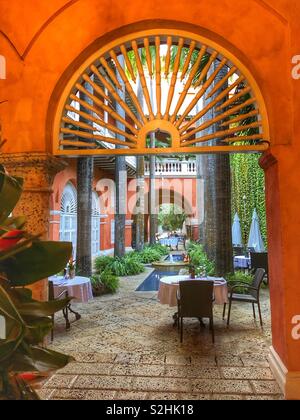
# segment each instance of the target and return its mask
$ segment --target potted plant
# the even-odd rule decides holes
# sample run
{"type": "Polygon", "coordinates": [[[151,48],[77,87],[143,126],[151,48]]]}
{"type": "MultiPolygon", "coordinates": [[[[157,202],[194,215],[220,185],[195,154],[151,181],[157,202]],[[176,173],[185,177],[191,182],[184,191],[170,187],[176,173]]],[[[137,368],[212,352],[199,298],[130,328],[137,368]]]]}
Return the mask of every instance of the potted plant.
{"type": "Polygon", "coordinates": [[[189,245],[188,252],[190,263],[191,270],[193,273],[194,269],[196,273],[197,274],[202,277],[206,277],[206,275],[210,275],[210,276],[214,275],[215,271],[215,267],[213,262],[209,260],[206,253],[205,252],[202,245],[196,243],[192,243],[189,245]]]}
{"type": "Polygon", "coordinates": [[[72,256],[69,261],[67,267],[67,272],[70,279],[74,279],[76,276],[76,261],[75,261],[72,256]]]}
{"type": "Polygon", "coordinates": [[[195,279],[196,277],[196,268],[194,264],[190,263],[189,267],[189,271],[190,277],[191,279],[195,279]]]}
{"type": "Polygon", "coordinates": [[[49,350],[42,345],[53,326],[51,316],[69,304],[70,299],[56,300],[49,302],[41,302],[34,300],[29,286],[58,272],[64,268],[72,252],[72,245],[68,243],[58,243],[41,241],[39,235],[34,236],[26,232],[24,228],[26,221],[24,217],[12,217],[11,215],[21,195],[23,182],[21,178],[13,178],[6,174],[4,167],[0,164],[0,311],[1,323],[4,327],[0,336],[0,399],[23,400],[38,399],[37,395],[27,382],[29,378],[47,374],[51,371],[62,368],[72,359],[68,356],[49,350]]]}

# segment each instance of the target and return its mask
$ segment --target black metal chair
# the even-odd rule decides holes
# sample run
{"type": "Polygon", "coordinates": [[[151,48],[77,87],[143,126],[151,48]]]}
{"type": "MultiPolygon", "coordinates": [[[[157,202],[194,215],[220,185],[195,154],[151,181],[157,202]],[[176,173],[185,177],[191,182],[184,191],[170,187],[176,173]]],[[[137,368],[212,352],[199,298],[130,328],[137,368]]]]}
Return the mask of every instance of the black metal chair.
{"type": "MultiPolygon", "coordinates": [[[[58,299],[62,299],[66,298],[66,300],[69,296],[68,291],[66,290],[62,292],[56,297],[55,296],[54,290],[54,286],[53,282],[49,280],[48,283],[48,287],[49,301],[58,299]]],[[[66,331],[69,331],[71,326],[69,319],[69,305],[71,304],[67,304],[63,310],[63,315],[65,319],[66,325],[66,331]]],[[[54,326],[55,316],[54,313],[51,317],[53,326],[51,332],[51,340],[53,343],[54,337],[54,326]]]]}
{"type": "Polygon", "coordinates": [[[255,252],[256,252],[254,247],[248,247],[247,250],[248,248],[248,253],[255,252]]]}
{"type": "Polygon", "coordinates": [[[243,247],[235,246],[234,245],[233,250],[234,256],[239,256],[244,255],[244,249],[243,247]]]}
{"type": "MultiPolygon", "coordinates": [[[[263,281],[265,274],[265,270],[262,268],[258,268],[255,273],[253,281],[251,285],[244,282],[238,282],[231,286],[229,286],[230,290],[229,297],[229,307],[228,312],[227,325],[229,326],[230,322],[231,308],[234,301],[238,302],[251,303],[253,308],[253,313],[254,319],[256,319],[255,304],[257,304],[259,313],[260,323],[261,327],[263,327],[263,323],[262,318],[260,302],[260,291],[263,281]],[[237,288],[243,288],[245,292],[248,292],[248,294],[239,294],[235,293],[237,288]]],[[[223,313],[223,320],[225,317],[226,309],[226,305],[225,303],[223,313]]]]}
{"type": "Polygon", "coordinates": [[[258,268],[263,268],[265,271],[265,275],[268,279],[268,253],[266,252],[259,253],[257,252],[252,252],[250,253],[251,263],[251,269],[254,274],[258,268]]]}
{"type": "Polygon", "coordinates": [[[212,334],[212,341],[215,342],[213,316],[213,296],[214,282],[199,280],[187,280],[179,282],[179,289],[177,293],[178,311],[178,329],[180,329],[180,341],[183,342],[183,318],[198,318],[201,322],[203,318],[209,318],[210,322],[210,327],[212,334]]]}

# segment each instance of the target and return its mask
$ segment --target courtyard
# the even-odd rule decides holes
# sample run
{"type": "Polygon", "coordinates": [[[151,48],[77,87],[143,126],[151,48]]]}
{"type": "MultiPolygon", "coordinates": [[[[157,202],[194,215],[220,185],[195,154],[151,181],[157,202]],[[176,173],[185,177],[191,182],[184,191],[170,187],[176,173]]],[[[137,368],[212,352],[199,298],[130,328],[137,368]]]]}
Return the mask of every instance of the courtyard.
{"type": "Polygon", "coordinates": [[[186,1],[135,0],[124,5],[118,0],[30,0],[23,2],[0,0],[0,400],[256,400],[300,400],[300,384],[299,189],[299,99],[300,61],[299,42],[300,2],[296,0],[210,0],[186,1]]]}
{"type": "Polygon", "coordinates": [[[134,292],[138,286],[149,273],[150,268],[146,273],[136,276],[122,279],[119,291],[114,295],[108,295],[96,298],[88,304],[75,306],[82,315],[82,319],[72,324],[70,331],[66,334],[63,317],[57,319],[54,342],[50,348],[72,355],[76,360],[50,378],[39,392],[41,399],[91,400],[96,399],[116,400],[129,399],[155,400],[214,399],[282,399],[283,396],[271,372],[267,358],[271,340],[270,327],[269,294],[267,288],[262,291],[262,309],[264,321],[264,330],[260,328],[259,323],[254,323],[251,305],[234,304],[230,329],[222,319],[222,307],[215,307],[215,320],[216,344],[212,346],[208,327],[201,329],[198,320],[186,320],[184,330],[184,343],[180,344],[179,335],[172,319],[174,309],[161,305],[157,300],[157,293],[149,292],[134,292]]]}

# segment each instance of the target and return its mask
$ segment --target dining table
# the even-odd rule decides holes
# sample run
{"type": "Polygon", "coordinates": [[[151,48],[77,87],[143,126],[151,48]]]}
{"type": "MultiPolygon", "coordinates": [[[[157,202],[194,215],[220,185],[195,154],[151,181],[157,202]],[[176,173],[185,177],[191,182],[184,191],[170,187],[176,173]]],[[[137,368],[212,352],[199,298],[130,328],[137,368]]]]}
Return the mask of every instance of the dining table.
{"type": "Polygon", "coordinates": [[[72,303],[86,303],[93,299],[93,294],[91,282],[90,278],[80,276],[76,276],[75,278],[66,278],[62,276],[53,276],[48,279],[53,282],[54,290],[54,297],[57,298],[62,292],[67,291],[69,296],[73,298],[72,303]]]}
{"type": "Polygon", "coordinates": [[[242,255],[240,256],[235,256],[234,259],[234,268],[247,269],[251,268],[251,258],[247,256],[242,255]]]}
{"type": "Polygon", "coordinates": [[[179,243],[179,237],[170,237],[168,238],[161,238],[159,241],[161,245],[168,246],[172,248],[177,248],[179,243]]]}
{"type": "MultiPolygon", "coordinates": [[[[177,306],[177,291],[179,288],[179,282],[187,280],[191,280],[190,275],[177,275],[175,276],[165,276],[160,279],[158,294],[158,299],[161,304],[168,305],[171,307],[177,306]]],[[[223,305],[228,303],[228,288],[227,281],[222,277],[209,277],[196,278],[195,280],[208,281],[214,281],[214,304],[219,305],[223,305]]]]}

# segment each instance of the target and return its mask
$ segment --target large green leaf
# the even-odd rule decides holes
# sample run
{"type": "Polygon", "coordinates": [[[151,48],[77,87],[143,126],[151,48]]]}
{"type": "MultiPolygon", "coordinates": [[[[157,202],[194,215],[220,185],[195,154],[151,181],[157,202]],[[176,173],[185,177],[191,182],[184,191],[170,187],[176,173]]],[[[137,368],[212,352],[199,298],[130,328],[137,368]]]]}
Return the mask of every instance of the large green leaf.
{"type": "Polygon", "coordinates": [[[7,329],[7,336],[6,340],[0,340],[0,362],[1,362],[8,358],[19,346],[23,339],[25,335],[26,329],[24,323],[17,310],[13,302],[8,294],[1,285],[0,287],[0,314],[3,315],[6,320],[6,323],[10,325],[7,329]]]}
{"type": "Polygon", "coordinates": [[[64,269],[72,253],[72,244],[67,242],[53,242],[35,241],[29,249],[25,249],[16,256],[0,262],[0,271],[4,272],[13,287],[26,286],[48,277],[57,273],[64,269]]]}
{"type": "Polygon", "coordinates": [[[60,369],[66,366],[70,362],[74,360],[72,357],[59,353],[46,349],[39,347],[32,347],[30,356],[21,352],[15,352],[12,362],[12,370],[17,373],[28,372],[48,372],[54,370],[60,369]]]}
{"type": "Polygon", "coordinates": [[[42,318],[41,317],[33,319],[34,318],[27,319],[24,317],[26,321],[27,326],[25,339],[27,344],[34,345],[39,345],[44,339],[51,331],[53,327],[53,324],[51,318],[46,317],[42,318]]]}
{"type": "Polygon", "coordinates": [[[27,303],[25,303],[18,305],[18,310],[22,317],[26,316],[29,317],[43,317],[50,316],[63,309],[72,301],[71,297],[66,299],[60,299],[47,302],[42,302],[34,301],[27,303]]]}
{"type": "Polygon", "coordinates": [[[21,230],[24,228],[26,221],[26,217],[24,216],[20,216],[18,217],[10,217],[5,220],[0,228],[0,235],[4,234],[7,230],[13,230],[18,229],[16,230],[21,230]]]}
{"type": "Polygon", "coordinates": [[[14,209],[19,200],[22,193],[23,180],[20,178],[15,178],[11,177],[5,173],[2,166],[0,168],[0,225],[7,219],[14,209]]]}
{"type": "Polygon", "coordinates": [[[49,317],[62,310],[71,302],[73,298],[69,297],[64,299],[57,299],[45,302],[37,301],[32,298],[32,290],[25,288],[15,288],[11,290],[10,294],[15,303],[19,313],[23,319],[27,319],[25,318],[49,317]]]}
{"type": "Polygon", "coordinates": [[[4,316],[5,318],[9,318],[19,323],[23,322],[15,305],[13,301],[6,290],[0,284],[0,314],[4,316]]]}
{"type": "Polygon", "coordinates": [[[31,289],[25,288],[13,288],[12,290],[11,288],[10,294],[13,300],[17,301],[17,304],[32,302],[33,301],[32,296],[33,293],[31,289]]]}

